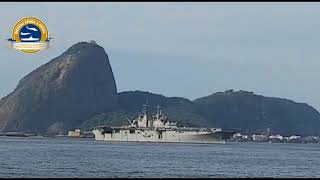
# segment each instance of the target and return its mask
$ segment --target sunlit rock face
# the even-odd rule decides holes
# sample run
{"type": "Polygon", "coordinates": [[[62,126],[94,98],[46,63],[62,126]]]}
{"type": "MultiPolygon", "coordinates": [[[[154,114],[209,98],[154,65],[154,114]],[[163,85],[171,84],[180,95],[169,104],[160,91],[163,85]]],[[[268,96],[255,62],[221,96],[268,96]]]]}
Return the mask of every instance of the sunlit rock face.
{"type": "Polygon", "coordinates": [[[99,113],[111,111],[117,108],[118,104],[116,86],[113,74],[108,57],[104,49],[94,42],[81,42],[74,45],[61,55],[38,68],[20,80],[19,84],[14,91],[0,101],[0,131],[4,132],[11,131],[20,131],[36,133],[57,133],[65,131],[80,124],[85,120],[94,115],[99,113]]]}

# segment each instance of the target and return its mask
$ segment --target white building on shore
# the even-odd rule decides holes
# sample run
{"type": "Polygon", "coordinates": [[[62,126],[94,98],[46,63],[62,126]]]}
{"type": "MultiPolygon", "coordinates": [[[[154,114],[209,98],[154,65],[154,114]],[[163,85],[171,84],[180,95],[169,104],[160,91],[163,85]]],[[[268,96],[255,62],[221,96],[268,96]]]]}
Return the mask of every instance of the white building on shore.
{"type": "Polygon", "coordinates": [[[264,135],[260,135],[254,134],[252,136],[253,141],[267,141],[268,140],[268,136],[264,135]]]}

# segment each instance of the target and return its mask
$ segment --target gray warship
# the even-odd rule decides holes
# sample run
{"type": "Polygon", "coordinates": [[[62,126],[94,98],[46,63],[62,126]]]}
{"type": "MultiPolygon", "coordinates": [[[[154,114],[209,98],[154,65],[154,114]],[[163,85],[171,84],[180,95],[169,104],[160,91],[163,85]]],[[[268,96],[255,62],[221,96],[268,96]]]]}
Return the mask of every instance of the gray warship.
{"type": "Polygon", "coordinates": [[[132,120],[128,119],[130,125],[126,125],[118,127],[113,127],[101,126],[95,127],[92,131],[95,137],[95,140],[101,141],[120,142],[139,142],[170,143],[226,143],[226,140],[231,137],[236,132],[232,131],[225,131],[220,128],[207,128],[185,127],[178,127],[176,122],[171,122],[168,118],[162,111],[160,106],[158,104],[156,114],[152,116],[148,117],[147,107],[150,105],[144,104],[143,109],[137,118],[132,120]]]}

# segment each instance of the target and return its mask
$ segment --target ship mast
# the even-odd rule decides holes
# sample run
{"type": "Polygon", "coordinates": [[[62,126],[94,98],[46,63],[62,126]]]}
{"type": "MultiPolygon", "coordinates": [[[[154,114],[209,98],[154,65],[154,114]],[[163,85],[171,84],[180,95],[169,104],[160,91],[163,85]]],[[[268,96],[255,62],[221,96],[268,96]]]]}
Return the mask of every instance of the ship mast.
{"type": "Polygon", "coordinates": [[[147,112],[147,107],[149,106],[147,102],[147,101],[146,99],[145,104],[143,104],[143,111],[145,115],[147,112]]]}
{"type": "Polygon", "coordinates": [[[147,112],[147,107],[149,106],[147,102],[147,99],[144,105],[143,103],[143,120],[146,124],[146,127],[150,126],[149,125],[148,118],[147,115],[148,117],[147,112]]]}
{"type": "Polygon", "coordinates": [[[263,99],[261,99],[260,110],[258,113],[258,117],[257,117],[260,122],[261,120],[263,124],[267,124],[267,130],[265,134],[268,136],[270,135],[270,130],[271,132],[270,126],[271,128],[271,122],[268,122],[266,110],[265,112],[265,104],[263,99]]]}
{"type": "Polygon", "coordinates": [[[162,114],[161,107],[159,104],[156,106],[157,110],[157,113],[158,119],[161,114],[162,114]]]}

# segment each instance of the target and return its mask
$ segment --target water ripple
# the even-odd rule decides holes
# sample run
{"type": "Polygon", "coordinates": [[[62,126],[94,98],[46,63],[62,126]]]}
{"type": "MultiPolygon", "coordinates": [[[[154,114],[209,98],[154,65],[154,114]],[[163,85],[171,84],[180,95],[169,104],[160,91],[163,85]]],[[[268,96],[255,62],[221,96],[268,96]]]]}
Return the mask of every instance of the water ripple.
{"type": "Polygon", "coordinates": [[[320,167],[320,144],[281,144],[259,143],[251,143],[209,144],[176,144],[170,143],[166,144],[146,143],[116,143],[100,142],[88,139],[48,138],[0,138],[0,176],[3,177],[153,177],[157,178],[166,177],[238,177],[319,177],[320,167]]]}

